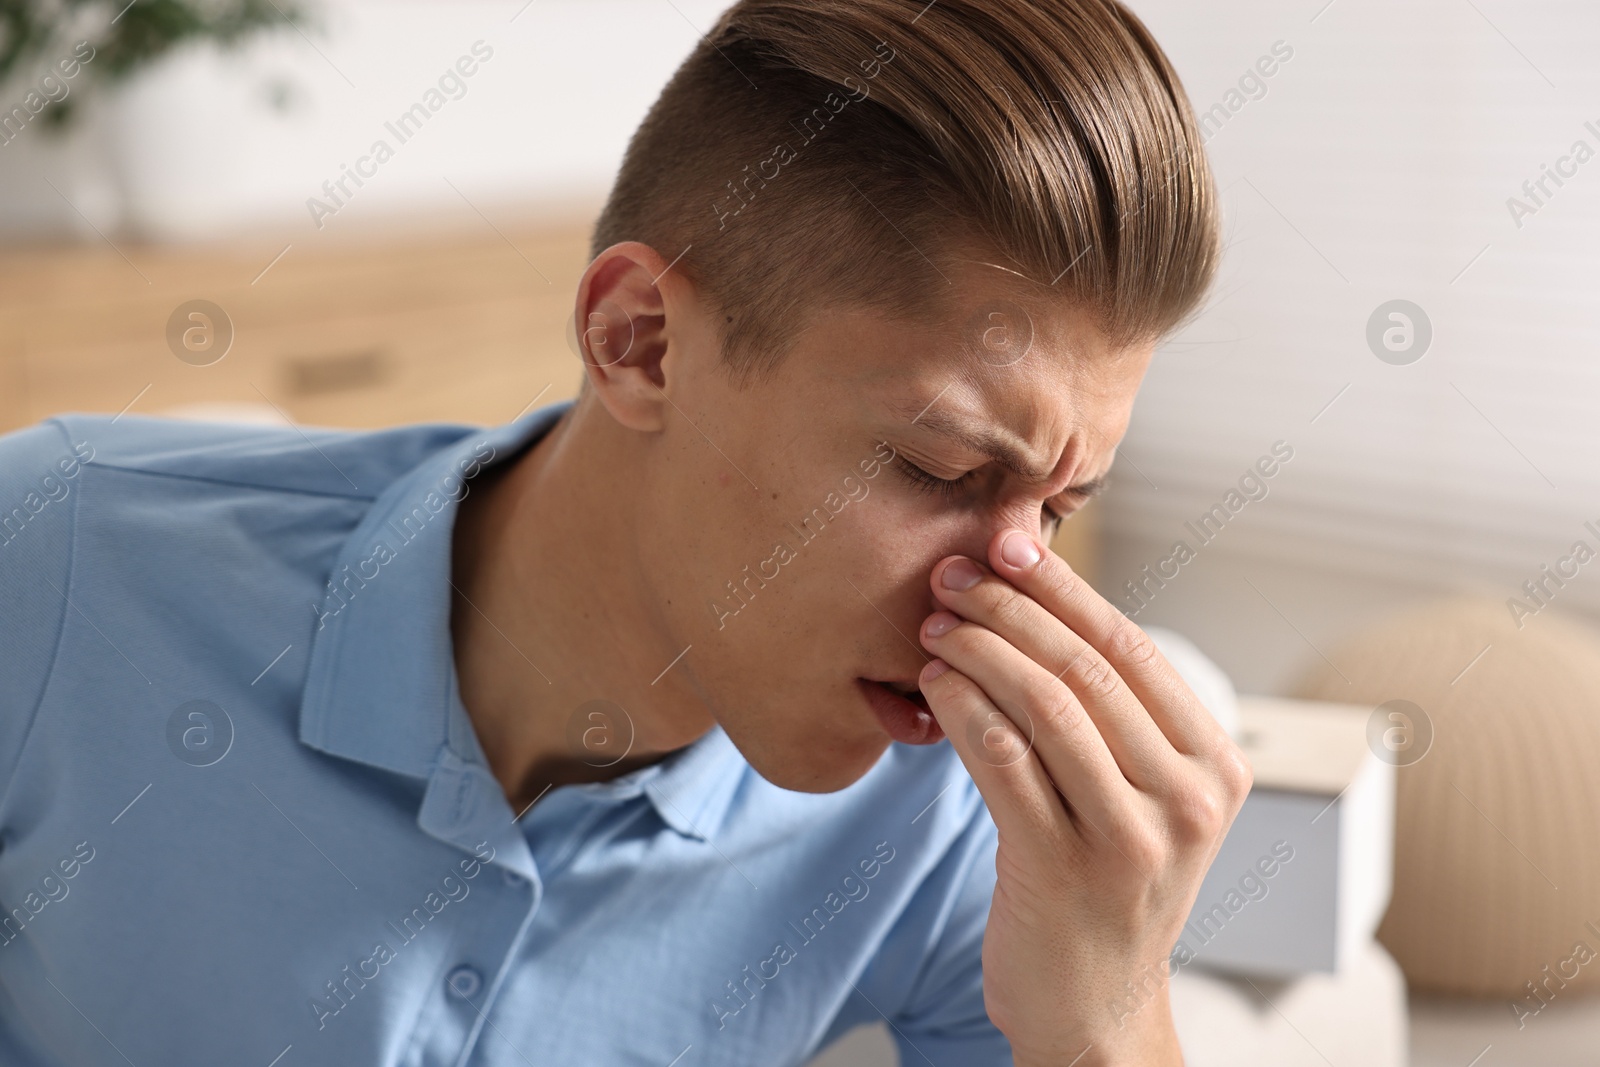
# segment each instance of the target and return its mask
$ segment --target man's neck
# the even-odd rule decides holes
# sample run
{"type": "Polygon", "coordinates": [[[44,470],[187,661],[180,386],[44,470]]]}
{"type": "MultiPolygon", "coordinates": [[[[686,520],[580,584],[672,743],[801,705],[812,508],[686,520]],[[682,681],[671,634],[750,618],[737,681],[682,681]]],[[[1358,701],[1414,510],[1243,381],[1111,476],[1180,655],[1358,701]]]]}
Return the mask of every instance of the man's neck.
{"type": "Polygon", "coordinates": [[[634,457],[616,454],[625,443],[609,438],[600,419],[582,420],[575,409],[530,449],[480,475],[460,505],[453,532],[451,629],[460,695],[491,768],[518,813],[554,785],[608,780],[655,762],[705,733],[713,723],[684,686],[670,678],[652,689],[650,675],[672,656],[645,596],[628,538],[627,494],[593,472],[625,470],[634,457]],[[599,699],[620,706],[628,719],[612,725],[617,746],[631,743],[625,754],[586,753],[568,739],[584,733],[572,725],[581,708],[599,699]]]}

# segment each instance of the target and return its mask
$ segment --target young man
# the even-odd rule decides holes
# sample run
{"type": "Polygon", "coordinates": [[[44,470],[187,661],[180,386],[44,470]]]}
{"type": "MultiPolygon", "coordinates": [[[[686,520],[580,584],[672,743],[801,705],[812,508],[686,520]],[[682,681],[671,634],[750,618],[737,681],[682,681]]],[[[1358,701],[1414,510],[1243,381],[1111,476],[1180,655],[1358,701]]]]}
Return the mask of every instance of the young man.
{"type": "Polygon", "coordinates": [[[1166,999],[1166,957],[1251,776],[1239,753],[1147,637],[1044,548],[1049,531],[1103,484],[1155,342],[1198,303],[1218,256],[1212,186],[1188,104],[1164,56],[1130,13],[1105,0],[747,0],[731,9],[676,74],[630,146],[575,300],[586,383],[580,397],[493,429],[431,425],[360,434],[68,415],[0,440],[4,617],[0,624],[0,1062],[23,1064],[799,1064],[851,1026],[886,1018],[906,1064],[1180,1064],[1166,999]]]}

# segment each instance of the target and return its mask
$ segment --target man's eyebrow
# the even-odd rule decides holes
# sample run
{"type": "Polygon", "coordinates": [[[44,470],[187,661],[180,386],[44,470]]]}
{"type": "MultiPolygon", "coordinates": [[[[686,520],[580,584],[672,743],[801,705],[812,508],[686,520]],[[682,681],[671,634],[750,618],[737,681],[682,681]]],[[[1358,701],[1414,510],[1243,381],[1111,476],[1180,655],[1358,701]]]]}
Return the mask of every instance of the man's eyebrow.
{"type": "MultiPolygon", "coordinates": [[[[965,419],[928,407],[914,412],[915,405],[893,405],[892,410],[909,421],[932,432],[956,441],[969,450],[982,454],[1025,480],[1037,484],[1048,480],[1049,472],[1042,472],[1032,466],[1010,442],[992,432],[972,426],[965,419]]],[[[1103,475],[1062,491],[1089,498],[1102,493],[1108,485],[1109,475],[1103,475]]]]}

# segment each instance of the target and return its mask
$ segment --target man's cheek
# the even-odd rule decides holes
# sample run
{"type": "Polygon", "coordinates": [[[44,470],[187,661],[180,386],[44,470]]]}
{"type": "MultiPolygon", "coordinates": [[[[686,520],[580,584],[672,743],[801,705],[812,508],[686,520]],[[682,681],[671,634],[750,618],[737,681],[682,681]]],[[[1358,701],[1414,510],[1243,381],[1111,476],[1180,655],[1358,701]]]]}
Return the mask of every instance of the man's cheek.
{"type": "Polygon", "coordinates": [[[925,544],[921,546],[902,544],[875,556],[863,570],[872,576],[875,587],[880,591],[873,601],[886,617],[892,619],[898,634],[920,648],[917,634],[928,615],[941,608],[932,589],[932,570],[939,560],[950,554],[942,545],[925,544]]]}

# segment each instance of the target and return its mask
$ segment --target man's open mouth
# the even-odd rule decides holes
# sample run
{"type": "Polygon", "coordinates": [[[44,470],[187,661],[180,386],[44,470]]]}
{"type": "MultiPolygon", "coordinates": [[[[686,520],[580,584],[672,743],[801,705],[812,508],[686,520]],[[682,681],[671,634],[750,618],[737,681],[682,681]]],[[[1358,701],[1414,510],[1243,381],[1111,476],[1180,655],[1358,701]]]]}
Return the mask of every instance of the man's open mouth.
{"type": "Polygon", "coordinates": [[[925,696],[915,682],[897,682],[891,681],[875,683],[887,689],[894,694],[910,701],[924,711],[930,710],[925,696]]]}
{"type": "Polygon", "coordinates": [[[930,744],[943,739],[944,735],[925,698],[914,682],[900,681],[881,681],[858,677],[858,685],[880,723],[892,739],[909,744],[930,744]]]}

